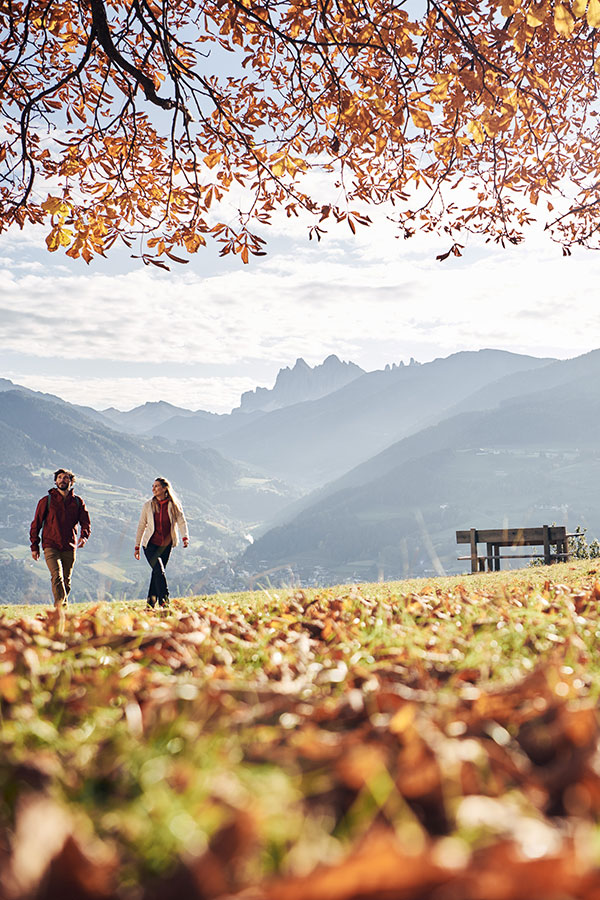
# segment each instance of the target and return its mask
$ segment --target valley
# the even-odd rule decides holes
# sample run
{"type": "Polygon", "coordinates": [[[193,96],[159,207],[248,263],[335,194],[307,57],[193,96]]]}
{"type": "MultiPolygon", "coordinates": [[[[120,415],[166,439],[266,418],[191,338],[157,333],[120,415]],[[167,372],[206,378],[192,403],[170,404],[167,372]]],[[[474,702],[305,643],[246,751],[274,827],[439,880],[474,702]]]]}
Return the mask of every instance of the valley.
{"type": "Polygon", "coordinates": [[[169,565],[170,580],[180,596],[276,585],[313,585],[461,573],[465,569],[454,536],[457,529],[558,524],[585,529],[590,539],[600,534],[600,518],[592,489],[600,472],[600,398],[596,388],[600,374],[600,350],[569,360],[541,359],[493,350],[455,354],[449,358],[367,372],[332,357],[312,369],[301,360],[281,372],[273,388],[249,392],[229,415],[151,402],[129,411],[92,410],[0,380],[0,445],[5,463],[0,478],[0,565],[4,574],[0,602],[11,603],[20,593],[35,602],[48,602],[47,572],[31,561],[26,537],[35,504],[51,485],[51,471],[66,463],[77,472],[77,486],[92,515],[93,537],[78,559],[73,595],[82,600],[135,598],[144,594],[147,571],[133,559],[133,540],[139,511],[155,475],[166,474],[181,495],[193,538],[187,551],[174,553],[169,565]]]}

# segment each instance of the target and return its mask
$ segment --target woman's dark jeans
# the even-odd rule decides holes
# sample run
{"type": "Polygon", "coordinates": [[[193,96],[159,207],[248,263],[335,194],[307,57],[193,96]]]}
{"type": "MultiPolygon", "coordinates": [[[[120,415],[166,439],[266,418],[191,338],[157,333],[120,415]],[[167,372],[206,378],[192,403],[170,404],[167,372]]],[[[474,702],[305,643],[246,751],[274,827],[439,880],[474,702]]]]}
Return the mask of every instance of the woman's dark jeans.
{"type": "Polygon", "coordinates": [[[147,560],[152,569],[152,573],[148,593],[148,605],[155,606],[157,599],[159,606],[167,606],[169,602],[169,594],[165,571],[166,566],[168,562],[172,547],[171,543],[161,546],[150,543],[143,549],[147,560]]]}

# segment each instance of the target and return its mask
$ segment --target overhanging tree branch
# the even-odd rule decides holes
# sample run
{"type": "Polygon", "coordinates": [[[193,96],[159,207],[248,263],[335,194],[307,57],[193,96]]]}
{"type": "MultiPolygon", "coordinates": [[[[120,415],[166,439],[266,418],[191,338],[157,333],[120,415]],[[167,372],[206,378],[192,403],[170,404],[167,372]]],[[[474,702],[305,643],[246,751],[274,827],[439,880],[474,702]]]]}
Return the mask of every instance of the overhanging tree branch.
{"type": "Polygon", "coordinates": [[[143,90],[147,99],[158,107],[167,110],[174,109],[178,105],[174,99],[160,97],[157,93],[152,79],[129,62],[118,50],[113,42],[107,18],[105,5],[103,0],[89,0],[92,14],[93,30],[108,59],[124,72],[130,75],[140,86],[143,90]]]}
{"type": "Polygon", "coordinates": [[[64,0],[0,0],[0,228],[51,219],[49,246],[89,260],[121,237],[127,242],[142,234],[156,257],[183,250],[194,253],[211,235],[226,253],[262,252],[262,237],[252,230],[263,227],[279,207],[291,216],[302,213],[318,223],[328,216],[351,225],[366,220],[369,204],[390,204],[401,228],[443,231],[484,230],[491,241],[520,241],[535,203],[559,195],[561,207],[551,215],[557,239],[596,244],[600,211],[589,185],[600,182],[600,159],[582,148],[595,146],[594,112],[597,87],[594,4],[577,4],[567,16],[562,3],[527,0],[429,0],[422,15],[406,0],[260,0],[64,0]],[[336,179],[331,188],[313,190],[305,176],[313,170],[336,179]],[[33,180],[62,199],[40,202],[33,180]]]}

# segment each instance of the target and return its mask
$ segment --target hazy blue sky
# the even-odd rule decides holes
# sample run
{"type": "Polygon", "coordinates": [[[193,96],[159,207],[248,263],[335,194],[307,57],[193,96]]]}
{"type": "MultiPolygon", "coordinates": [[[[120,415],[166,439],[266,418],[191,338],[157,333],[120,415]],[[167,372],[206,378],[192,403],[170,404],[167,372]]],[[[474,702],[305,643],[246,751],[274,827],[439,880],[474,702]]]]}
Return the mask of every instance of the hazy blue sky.
{"type": "Polygon", "coordinates": [[[525,244],[507,251],[470,238],[462,258],[440,263],[434,257],[449,248],[449,241],[426,236],[403,241],[382,214],[377,223],[353,237],[346,226],[332,226],[320,245],[307,239],[305,223],[279,220],[270,232],[269,255],[245,266],[237,260],[219,260],[214,251],[202,251],[186,266],[173,265],[170,274],[149,268],[121,253],[89,265],[45,250],[44,230],[0,236],[0,299],[3,358],[1,376],[35,389],[54,392],[70,402],[127,409],[150,400],[165,400],[190,408],[226,412],[238,405],[241,392],[260,385],[271,387],[280,367],[293,364],[298,356],[315,366],[332,352],[369,370],[413,357],[423,362],[461,350],[491,347],[540,356],[572,357],[600,346],[600,312],[597,299],[600,255],[582,250],[567,258],[544,236],[533,233],[525,244]]]}

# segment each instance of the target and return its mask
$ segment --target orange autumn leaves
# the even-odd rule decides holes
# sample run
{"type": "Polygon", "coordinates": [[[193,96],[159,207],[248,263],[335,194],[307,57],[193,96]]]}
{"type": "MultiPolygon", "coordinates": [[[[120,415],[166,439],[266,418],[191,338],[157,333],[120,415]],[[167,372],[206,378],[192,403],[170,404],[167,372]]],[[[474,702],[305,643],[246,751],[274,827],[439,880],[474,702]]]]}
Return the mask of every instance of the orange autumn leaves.
{"type": "Polygon", "coordinates": [[[594,699],[600,682],[596,651],[600,589],[594,570],[585,570],[575,586],[549,582],[465,581],[446,588],[432,582],[410,591],[386,585],[178,600],[167,614],[111,604],[0,621],[0,703],[3,725],[0,735],[0,892],[10,900],[43,900],[71,896],[84,900],[126,900],[133,893],[144,900],[247,898],[301,900],[408,900],[437,895],[471,898],[569,897],[593,900],[600,889],[600,869],[592,846],[600,809],[600,721],[594,699]]]}
{"type": "Polygon", "coordinates": [[[146,263],[167,266],[215,240],[222,255],[238,254],[244,262],[265,253],[266,228],[278,213],[305,220],[310,235],[322,239],[325,221],[368,225],[370,206],[393,203],[393,220],[406,238],[420,230],[453,235],[472,230],[502,243],[519,243],[536,212],[559,243],[596,246],[600,183],[595,112],[597,67],[596,32],[600,22],[600,1],[469,0],[431,3],[418,15],[411,4],[374,0],[362,5],[258,2],[231,3],[211,0],[130,4],[122,0],[50,0],[0,2],[0,229],[39,223],[46,228],[46,247],[89,262],[122,241],[146,263]],[[52,208],[61,202],[69,211],[58,215],[52,208]]]}
{"type": "MultiPolygon", "coordinates": [[[[594,29],[600,27],[600,4],[599,0],[576,0],[571,4],[558,3],[555,8],[554,15],[554,25],[558,33],[562,34],[566,37],[570,37],[575,29],[577,19],[585,17],[588,26],[594,29]]],[[[537,15],[533,17],[533,22],[542,24],[537,15]]]]}

